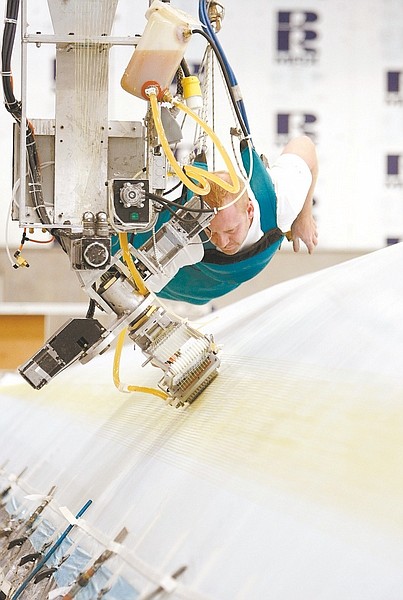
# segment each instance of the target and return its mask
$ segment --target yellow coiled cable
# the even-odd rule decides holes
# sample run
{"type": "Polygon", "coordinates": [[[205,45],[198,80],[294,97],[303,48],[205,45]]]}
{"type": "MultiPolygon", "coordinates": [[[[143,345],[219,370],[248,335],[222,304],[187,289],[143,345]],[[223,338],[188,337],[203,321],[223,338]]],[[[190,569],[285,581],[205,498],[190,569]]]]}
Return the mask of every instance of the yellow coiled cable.
{"type": "Polygon", "coordinates": [[[236,194],[240,189],[240,184],[239,179],[230,159],[224,147],[213,130],[195,113],[185,105],[178,101],[172,100],[174,105],[194,119],[211,138],[224,160],[230,176],[231,183],[224,181],[216,175],[198,167],[191,165],[187,165],[184,173],[176,160],[167,140],[165,134],[159,112],[157,96],[153,91],[145,90],[150,102],[153,118],[159,139],[167,158],[176,174],[186,187],[198,195],[206,195],[210,190],[210,185],[208,180],[212,181],[227,191],[236,194]],[[201,185],[196,185],[192,180],[196,181],[201,185]]]}

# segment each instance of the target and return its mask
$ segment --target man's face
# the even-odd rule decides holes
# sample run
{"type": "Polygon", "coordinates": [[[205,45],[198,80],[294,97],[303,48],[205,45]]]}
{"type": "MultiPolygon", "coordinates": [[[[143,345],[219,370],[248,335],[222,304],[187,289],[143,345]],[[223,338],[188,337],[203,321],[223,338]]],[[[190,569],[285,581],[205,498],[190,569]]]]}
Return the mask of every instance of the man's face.
{"type": "Polygon", "coordinates": [[[246,237],[253,218],[253,203],[249,200],[246,209],[241,209],[235,204],[218,212],[218,213],[212,220],[206,232],[210,235],[210,239],[215,246],[227,255],[233,255],[239,250],[246,237]]]}

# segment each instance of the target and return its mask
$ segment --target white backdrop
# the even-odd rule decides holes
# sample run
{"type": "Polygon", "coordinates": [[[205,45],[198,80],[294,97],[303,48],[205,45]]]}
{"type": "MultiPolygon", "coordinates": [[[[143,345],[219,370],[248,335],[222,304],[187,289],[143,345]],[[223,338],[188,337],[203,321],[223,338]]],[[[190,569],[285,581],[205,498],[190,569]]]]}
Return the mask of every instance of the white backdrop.
{"type": "MultiPolygon", "coordinates": [[[[375,249],[403,238],[403,5],[402,0],[358,0],[354,3],[340,0],[325,3],[321,0],[289,0],[285,7],[282,1],[254,0],[247,5],[239,0],[225,3],[226,12],[219,38],[242,90],[254,142],[258,150],[273,161],[289,137],[303,133],[311,135],[317,144],[320,163],[320,175],[317,188],[315,213],[320,227],[320,249],[375,249]]],[[[53,47],[43,46],[30,52],[29,118],[43,118],[53,116],[53,47]]],[[[119,86],[120,78],[131,54],[131,48],[115,48],[111,53],[110,119],[142,120],[146,104],[126,94],[119,86]]],[[[11,191],[11,118],[4,109],[0,114],[0,149],[2,160],[0,171],[0,221],[5,222],[11,191]]],[[[148,1],[120,0],[113,34],[120,35],[142,33],[145,23],[144,13],[148,6],[148,1]]],[[[46,0],[28,0],[30,31],[52,32],[46,0]]],[[[229,108],[223,108],[224,114],[215,127],[228,146],[228,124],[232,124],[229,108]]],[[[188,62],[199,63],[204,47],[202,39],[195,39],[189,46],[188,62]]],[[[195,0],[177,0],[173,5],[197,16],[198,4],[195,0]]],[[[19,87],[19,50],[17,41],[13,67],[17,98],[19,87]]],[[[4,243],[5,234],[3,225],[0,232],[0,243],[4,243]]],[[[6,1],[0,0],[3,9],[6,1]]]]}

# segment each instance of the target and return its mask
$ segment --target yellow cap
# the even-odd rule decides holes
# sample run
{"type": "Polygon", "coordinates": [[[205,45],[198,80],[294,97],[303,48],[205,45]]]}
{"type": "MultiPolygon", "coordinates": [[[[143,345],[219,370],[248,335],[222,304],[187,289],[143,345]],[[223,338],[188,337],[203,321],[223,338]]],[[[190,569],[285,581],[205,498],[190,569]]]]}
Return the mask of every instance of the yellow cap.
{"type": "Polygon", "coordinates": [[[201,96],[201,89],[199,79],[195,76],[187,76],[182,79],[182,82],[184,97],[186,99],[193,96],[201,96]]]}

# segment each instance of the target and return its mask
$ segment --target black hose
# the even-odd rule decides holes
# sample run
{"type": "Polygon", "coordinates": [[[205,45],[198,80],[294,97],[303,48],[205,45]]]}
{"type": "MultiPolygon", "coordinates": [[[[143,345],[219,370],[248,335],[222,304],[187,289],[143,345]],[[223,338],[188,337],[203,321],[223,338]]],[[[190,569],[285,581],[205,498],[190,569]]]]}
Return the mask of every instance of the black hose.
{"type": "Polygon", "coordinates": [[[6,108],[19,123],[21,120],[21,102],[17,102],[13,92],[11,70],[11,60],[16,32],[19,7],[19,0],[7,0],[7,5],[5,15],[5,21],[3,34],[2,51],[2,78],[5,103],[6,108]]]}
{"type": "MultiPolygon", "coordinates": [[[[22,111],[22,106],[21,101],[17,101],[14,95],[12,82],[11,65],[12,55],[15,39],[20,0],[7,0],[1,53],[2,67],[2,81],[5,107],[21,127],[22,111]]],[[[42,190],[40,169],[36,143],[32,127],[27,121],[25,130],[28,167],[28,174],[30,181],[31,188],[30,193],[33,199],[33,204],[37,211],[38,217],[43,224],[50,224],[50,220],[44,206],[42,190]]]]}
{"type": "Polygon", "coordinates": [[[201,215],[205,213],[213,214],[215,213],[214,209],[206,209],[202,207],[206,205],[203,201],[202,197],[200,197],[200,208],[188,208],[186,204],[183,205],[173,201],[169,201],[154,194],[148,193],[147,195],[151,198],[156,202],[161,204],[164,208],[180,222],[185,223],[194,223],[198,222],[201,215]],[[191,218],[187,217],[181,217],[178,213],[173,207],[184,210],[188,213],[195,213],[195,217],[191,218]]]}
{"type": "Polygon", "coordinates": [[[94,299],[92,298],[90,298],[88,307],[86,315],[86,318],[94,318],[96,306],[96,303],[94,299]]]}
{"type": "Polygon", "coordinates": [[[166,207],[174,207],[180,209],[185,209],[189,212],[202,213],[214,213],[214,209],[210,208],[207,209],[202,207],[204,204],[201,198],[201,208],[198,209],[194,208],[187,208],[187,204],[184,205],[174,201],[171,201],[167,199],[157,195],[150,192],[146,192],[146,195],[155,201],[166,207]]]}
{"type": "Polygon", "coordinates": [[[189,77],[191,75],[190,72],[189,68],[185,59],[182,59],[182,60],[180,64],[181,67],[185,77],[189,77]]]}

